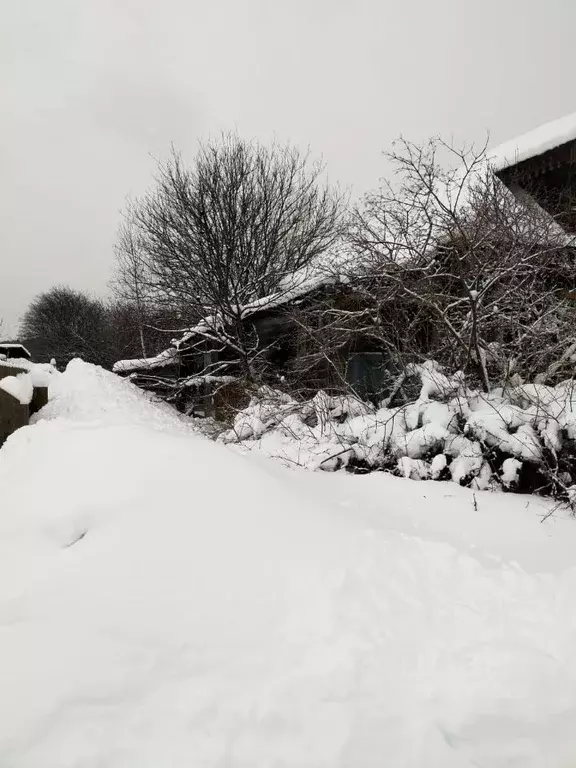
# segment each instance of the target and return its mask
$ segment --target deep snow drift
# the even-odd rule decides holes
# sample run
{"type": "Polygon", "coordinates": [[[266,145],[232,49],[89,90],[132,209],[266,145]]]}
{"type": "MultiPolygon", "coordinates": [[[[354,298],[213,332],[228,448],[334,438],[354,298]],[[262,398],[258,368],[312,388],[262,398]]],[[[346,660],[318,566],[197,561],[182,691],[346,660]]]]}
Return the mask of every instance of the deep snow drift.
{"type": "Polygon", "coordinates": [[[262,458],[243,456],[203,438],[173,412],[150,401],[127,382],[77,361],[52,381],[53,399],[34,424],[15,433],[0,452],[0,766],[8,768],[312,768],[531,767],[566,768],[576,762],[576,570],[569,568],[576,548],[576,521],[554,517],[540,524],[545,502],[485,493],[474,512],[472,493],[452,485],[417,483],[380,474],[364,478],[293,472],[262,458]]]}

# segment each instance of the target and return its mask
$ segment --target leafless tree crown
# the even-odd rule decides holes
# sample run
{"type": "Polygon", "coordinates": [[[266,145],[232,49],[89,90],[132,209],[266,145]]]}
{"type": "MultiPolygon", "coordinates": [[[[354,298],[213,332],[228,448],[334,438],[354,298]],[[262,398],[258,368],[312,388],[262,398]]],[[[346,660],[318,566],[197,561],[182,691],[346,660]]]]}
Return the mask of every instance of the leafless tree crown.
{"type": "MultiPolygon", "coordinates": [[[[180,155],[174,151],[168,162],[159,164],[155,188],[131,206],[129,217],[133,232],[121,232],[122,250],[138,255],[138,266],[129,258],[128,271],[136,274],[142,290],[159,302],[170,302],[196,308],[199,315],[217,311],[228,315],[252,300],[264,297],[277,289],[283,278],[308,264],[333,245],[338,236],[342,209],[342,196],[319,182],[323,168],[293,147],[272,146],[268,148],[254,142],[246,142],[234,135],[225,135],[220,142],[202,145],[192,167],[186,167],[180,155]]],[[[121,268],[126,271],[126,259],[121,268]]]]}

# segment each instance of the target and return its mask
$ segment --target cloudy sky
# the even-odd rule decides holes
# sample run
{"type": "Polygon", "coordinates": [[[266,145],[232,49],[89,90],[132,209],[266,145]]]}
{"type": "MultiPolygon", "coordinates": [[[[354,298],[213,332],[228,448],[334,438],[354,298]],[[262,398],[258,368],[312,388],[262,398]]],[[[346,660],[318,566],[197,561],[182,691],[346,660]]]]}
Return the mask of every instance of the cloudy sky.
{"type": "Polygon", "coordinates": [[[291,0],[0,0],[0,314],[11,334],[32,296],[59,283],[104,295],[111,272],[114,237],[125,198],[147,187],[156,157],[165,156],[171,141],[191,159],[198,140],[232,127],[246,137],[277,138],[308,146],[326,159],[330,178],[352,188],[354,196],[374,186],[387,169],[379,153],[400,133],[417,140],[436,134],[461,140],[481,140],[489,129],[493,145],[576,109],[573,80],[576,3],[567,0],[291,0]]]}

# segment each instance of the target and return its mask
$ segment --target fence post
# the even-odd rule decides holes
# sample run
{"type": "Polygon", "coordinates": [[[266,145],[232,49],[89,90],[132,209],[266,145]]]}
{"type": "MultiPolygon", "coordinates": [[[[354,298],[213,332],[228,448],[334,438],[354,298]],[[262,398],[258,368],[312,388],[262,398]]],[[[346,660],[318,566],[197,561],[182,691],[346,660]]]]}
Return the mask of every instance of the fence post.
{"type": "Polygon", "coordinates": [[[0,447],[8,437],[17,429],[29,423],[29,410],[28,405],[21,404],[19,400],[0,388],[0,447]]]}
{"type": "Polygon", "coordinates": [[[48,403],[48,387],[44,386],[45,387],[34,387],[32,400],[29,408],[31,416],[36,413],[43,407],[48,403]]]}

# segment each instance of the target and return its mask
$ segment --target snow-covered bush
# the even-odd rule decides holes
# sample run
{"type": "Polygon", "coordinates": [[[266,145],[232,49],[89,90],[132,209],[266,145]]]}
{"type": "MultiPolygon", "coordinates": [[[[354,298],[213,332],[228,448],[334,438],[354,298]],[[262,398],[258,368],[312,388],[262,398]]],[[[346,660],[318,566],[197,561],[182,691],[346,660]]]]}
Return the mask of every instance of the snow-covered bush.
{"type": "Polygon", "coordinates": [[[335,397],[320,391],[310,400],[301,402],[286,394],[267,388],[261,389],[246,409],[237,414],[233,428],[221,435],[220,440],[257,447],[268,454],[311,469],[363,471],[386,470],[410,479],[450,480],[479,490],[500,486],[508,490],[546,493],[576,501],[576,387],[571,380],[552,387],[535,384],[520,385],[510,390],[498,389],[488,394],[469,388],[461,371],[449,376],[434,361],[408,368],[408,375],[419,378],[421,386],[417,399],[395,407],[375,407],[350,397],[335,397]]]}

